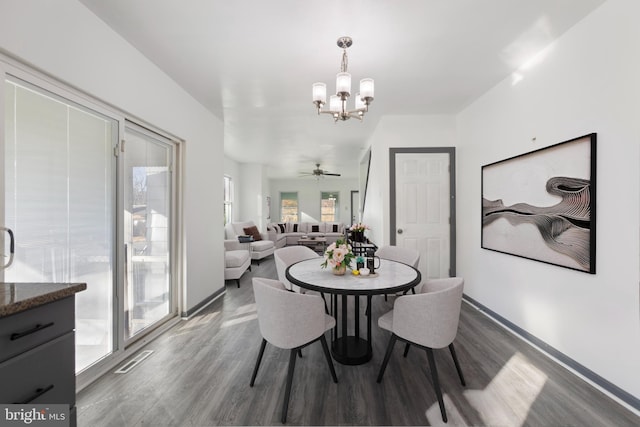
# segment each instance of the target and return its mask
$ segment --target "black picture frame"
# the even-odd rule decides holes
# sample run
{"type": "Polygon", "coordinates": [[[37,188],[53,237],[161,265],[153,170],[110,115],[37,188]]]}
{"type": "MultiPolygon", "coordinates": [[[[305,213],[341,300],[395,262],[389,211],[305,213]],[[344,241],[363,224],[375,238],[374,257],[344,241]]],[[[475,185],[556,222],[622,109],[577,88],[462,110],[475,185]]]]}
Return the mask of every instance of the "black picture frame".
{"type": "Polygon", "coordinates": [[[481,175],[482,198],[481,247],[485,249],[521,257],[592,274],[596,273],[596,163],[597,133],[592,133],[577,138],[482,166],[481,175]]]}

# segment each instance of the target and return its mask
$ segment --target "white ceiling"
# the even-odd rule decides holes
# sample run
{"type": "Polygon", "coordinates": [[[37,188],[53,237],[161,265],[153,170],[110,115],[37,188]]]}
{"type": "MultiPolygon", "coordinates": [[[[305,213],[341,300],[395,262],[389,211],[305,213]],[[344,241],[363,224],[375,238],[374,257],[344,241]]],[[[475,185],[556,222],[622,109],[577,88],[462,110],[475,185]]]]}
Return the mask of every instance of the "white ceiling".
{"type": "Polygon", "coordinates": [[[297,176],[299,171],[311,171],[317,161],[321,168],[355,177],[359,160],[381,116],[405,114],[455,114],[510,74],[605,0],[337,0],[312,1],[290,0],[79,0],[170,76],[196,99],[225,122],[225,155],[237,161],[267,164],[269,177],[297,176]],[[342,35],[352,36],[354,43],[348,50],[349,66],[355,90],[361,77],[375,78],[375,100],[363,122],[351,120],[334,124],[329,116],[317,116],[311,100],[311,84],[323,80],[329,93],[335,90],[335,74],[339,71],[341,54],[335,40],[342,35]]]}

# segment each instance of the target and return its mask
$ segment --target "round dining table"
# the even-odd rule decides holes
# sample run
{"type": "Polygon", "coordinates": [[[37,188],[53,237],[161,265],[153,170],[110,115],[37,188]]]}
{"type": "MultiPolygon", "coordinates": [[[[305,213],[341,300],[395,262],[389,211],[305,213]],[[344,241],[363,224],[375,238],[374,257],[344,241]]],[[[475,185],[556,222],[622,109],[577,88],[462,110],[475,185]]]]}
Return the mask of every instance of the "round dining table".
{"type": "Polygon", "coordinates": [[[333,358],[340,363],[348,365],[357,365],[367,363],[372,358],[371,331],[371,318],[370,311],[372,296],[380,294],[392,294],[409,290],[421,282],[421,273],[412,266],[391,260],[380,259],[380,265],[373,275],[353,275],[349,267],[344,275],[334,275],[330,268],[322,269],[320,260],[316,258],[298,262],[288,267],[285,274],[288,281],[302,288],[331,295],[331,313],[336,319],[336,325],[332,333],[332,342],[331,349],[333,358]],[[365,312],[367,328],[366,338],[360,337],[360,313],[359,300],[360,296],[367,296],[367,308],[365,312]],[[354,297],[353,311],[354,326],[352,333],[348,332],[348,296],[354,297]],[[340,310],[337,306],[340,299],[340,310]]]}

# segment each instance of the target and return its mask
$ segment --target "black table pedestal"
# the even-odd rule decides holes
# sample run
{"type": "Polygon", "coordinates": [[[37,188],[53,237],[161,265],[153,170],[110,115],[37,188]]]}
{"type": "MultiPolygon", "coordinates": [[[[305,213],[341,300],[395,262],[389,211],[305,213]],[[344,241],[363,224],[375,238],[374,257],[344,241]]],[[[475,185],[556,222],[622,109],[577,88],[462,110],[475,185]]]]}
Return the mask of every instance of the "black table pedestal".
{"type": "MultiPolygon", "coordinates": [[[[372,357],[371,334],[371,318],[368,312],[366,315],[367,319],[367,339],[360,338],[360,329],[359,296],[354,294],[354,335],[348,335],[347,295],[342,295],[341,302],[341,318],[339,323],[338,320],[338,312],[337,295],[332,295],[332,310],[333,314],[336,318],[336,325],[332,333],[332,344],[331,348],[333,357],[337,362],[347,365],[357,365],[367,363],[372,357]],[[338,322],[340,325],[341,334],[338,336],[338,322]]],[[[368,306],[370,306],[371,300],[371,296],[367,296],[368,306]]]]}
{"type": "Polygon", "coordinates": [[[332,344],[332,357],[338,362],[345,365],[358,365],[366,363],[372,358],[372,350],[369,342],[361,338],[353,336],[346,336],[348,337],[335,339],[332,344]]]}

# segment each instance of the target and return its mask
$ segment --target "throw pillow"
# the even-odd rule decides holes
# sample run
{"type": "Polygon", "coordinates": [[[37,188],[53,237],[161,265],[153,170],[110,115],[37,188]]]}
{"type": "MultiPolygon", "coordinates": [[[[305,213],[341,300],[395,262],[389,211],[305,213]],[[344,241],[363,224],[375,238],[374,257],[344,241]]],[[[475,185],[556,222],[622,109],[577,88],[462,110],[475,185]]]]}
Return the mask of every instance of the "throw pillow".
{"type": "Polygon", "coordinates": [[[297,232],[298,230],[298,224],[296,223],[294,224],[293,225],[293,232],[297,232]]]}
{"type": "Polygon", "coordinates": [[[319,232],[319,225],[312,225],[312,232],[319,232]]]}
{"type": "Polygon", "coordinates": [[[338,224],[332,224],[332,232],[338,232],[338,224]]]}
{"type": "Polygon", "coordinates": [[[258,241],[262,240],[262,238],[256,226],[251,226],[253,227],[247,227],[243,228],[244,233],[253,237],[254,241],[258,241]]]}
{"type": "Polygon", "coordinates": [[[284,223],[281,223],[277,224],[277,225],[280,230],[280,233],[284,233],[285,231],[285,225],[284,223]]]}

